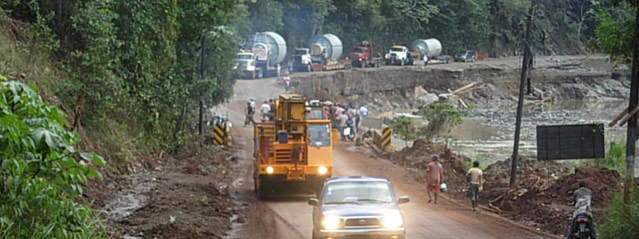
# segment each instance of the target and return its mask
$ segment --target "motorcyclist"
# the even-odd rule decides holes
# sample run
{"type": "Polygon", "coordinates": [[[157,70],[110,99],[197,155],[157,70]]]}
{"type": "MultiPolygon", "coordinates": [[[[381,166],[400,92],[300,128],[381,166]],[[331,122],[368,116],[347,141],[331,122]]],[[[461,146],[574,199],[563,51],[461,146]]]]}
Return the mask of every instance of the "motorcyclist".
{"type": "Polygon", "coordinates": [[[579,181],[579,187],[573,194],[573,203],[575,207],[572,218],[573,218],[568,236],[568,239],[573,239],[573,233],[575,233],[577,225],[576,220],[578,216],[587,216],[588,220],[588,224],[590,231],[590,239],[596,239],[595,227],[591,210],[591,205],[592,191],[587,188],[584,181],[579,181]]]}

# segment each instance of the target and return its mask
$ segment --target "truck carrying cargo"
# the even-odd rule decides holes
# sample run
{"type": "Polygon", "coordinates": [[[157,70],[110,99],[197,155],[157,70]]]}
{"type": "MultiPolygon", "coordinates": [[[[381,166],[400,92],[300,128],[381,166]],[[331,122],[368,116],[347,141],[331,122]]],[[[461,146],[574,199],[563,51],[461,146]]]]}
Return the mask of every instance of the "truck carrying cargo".
{"type": "Polygon", "coordinates": [[[349,57],[352,61],[352,67],[360,67],[362,68],[367,67],[379,67],[383,60],[380,54],[375,55],[372,43],[369,41],[363,41],[361,45],[356,45],[350,53],[349,57]]]}
{"type": "Polygon", "coordinates": [[[284,60],[286,56],[286,42],[280,35],[274,32],[258,32],[250,37],[245,45],[246,49],[242,50],[237,56],[235,67],[242,73],[243,78],[261,78],[265,76],[280,76],[281,64],[284,60]]]}
{"type": "Polygon", "coordinates": [[[414,64],[418,64],[422,62],[425,64],[444,63],[448,63],[451,59],[447,56],[441,56],[442,48],[441,42],[433,37],[428,39],[418,39],[412,42],[410,47],[412,56],[414,60],[414,64]]]}
{"type": "Polygon", "coordinates": [[[351,69],[351,63],[350,59],[341,59],[343,48],[341,40],[336,36],[332,34],[326,34],[322,35],[314,36],[308,43],[311,52],[312,70],[315,71],[323,71],[345,69],[351,69]]]}

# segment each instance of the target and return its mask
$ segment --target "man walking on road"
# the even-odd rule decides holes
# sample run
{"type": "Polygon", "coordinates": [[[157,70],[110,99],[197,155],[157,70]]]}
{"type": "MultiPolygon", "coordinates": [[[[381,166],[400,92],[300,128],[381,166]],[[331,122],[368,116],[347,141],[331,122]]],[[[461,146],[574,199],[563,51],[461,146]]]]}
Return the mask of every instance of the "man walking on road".
{"type": "Polygon", "coordinates": [[[250,102],[247,102],[247,105],[245,111],[245,119],[244,126],[248,126],[249,124],[253,123],[253,119],[254,113],[255,111],[253,107],[252,107],[250,102]]]}
{"type": "Polygon", "coordinates": [[[471,197],[472,210],[475,211],[477,206],[478,206],[478,194],[481,188],[483,188],[483,177],[482,179],[483,173],[482,171],[479,167],[479,162],[474,160],[473,164],[473,168],[469,169],[467,174],[467,178],[470,184],[470,188],[469,192],[471,197]]]}
{"type": "Polygon", "coordinates": [[[268,103],[269,102],[265,101],[264,102],[261,106],[261,119],[263,120],[267,120],[269,119],[269,115],[271,110],[271,108],[268,103]]]}
{"type": "Polygon", "coordinates": [[[427,171],[429,174],[427,182],[427,190],[429,198],[428,202],[430,203],[433,202],[433,196],[430,194],[434,194],[434,203],[437,203],[439,192],[440,194],[440,185],[442,181],[443,175],[443,168],[439,160],[440,156],[436,154],[431,156],[431,161],[427,167],[427,171]]]}

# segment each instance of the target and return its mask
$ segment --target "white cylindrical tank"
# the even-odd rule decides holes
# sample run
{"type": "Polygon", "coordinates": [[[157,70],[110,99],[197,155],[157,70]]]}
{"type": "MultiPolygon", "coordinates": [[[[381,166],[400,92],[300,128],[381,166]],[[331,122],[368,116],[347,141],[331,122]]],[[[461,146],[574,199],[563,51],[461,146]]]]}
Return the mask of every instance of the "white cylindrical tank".
{"type": "Polygon", "coordinates": [[[442,46],[439,40],[438,40],[434,38],[429,38],[431,39],[419,39],[412,42],[410,46],[412,51],[417,52],[418,52],[422,55],[425,55],[429,57],[436,56],[440,55],[442,50],[442,46]]]}
{"type": "Polygon", "coordinates": [[[341,41],[336,35],[330,34],[324,34],[322,35],[317,35],[312,38],[311,39],[308,44],[310,50],[312,55],[316,56],[321,55],[324,50],[326,50],[328,57],[326,58],[330,59],[335,60],[340,58],[343,52],[343,46],[341,41]]]}
{"type": "Polygon", "coordinates": [[[283,62],[286,56],[286,52],[287,48],[286,43],[283,37],[277,33],[268,31],[266,32],[260,32],[256,33],[248,39],[247,45],[257,56],[258,60],[263,61],[268,59],[270,65],[274,65],[279,64],[283,62]]]}

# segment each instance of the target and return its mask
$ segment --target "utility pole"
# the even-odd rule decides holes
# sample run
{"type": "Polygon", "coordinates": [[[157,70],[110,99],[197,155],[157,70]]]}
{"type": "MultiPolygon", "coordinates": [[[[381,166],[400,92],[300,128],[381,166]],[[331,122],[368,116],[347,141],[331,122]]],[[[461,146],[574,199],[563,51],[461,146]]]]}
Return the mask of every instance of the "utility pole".
{"type": "MultiPolygon", "coordinates": [[[[205,36],[203,33],[201,36],[201,49],[200,70],[200,80],[204,79],[204,75],[205,49],[205,36]]],[[[201,98],[199,104],[199,126],[198,131],[199,129],[199,135],[203,135],[203,124],[204,102],[201,98]]]]}
{"type": "Polygon", "coordinates": [[[520,85],[519,89],[518,104],[516,116],[516,127],[515,132],[513,149],[513,153],[511,157],[511,162],[510,187],[514,186],[516,181],[517,169],[518,155],[522,113],[523,109],[524,93],[526,82],[528,75],[528,69],[530,65],[530,61],[532,53],[530,49],[530,41],[532,29],[533,15],[533,7],[531,7],[528,12],[526,23],[526,29],[525,38],[523,46],[523,53],[524,51],[523,62],[521,72],[520,85]]]}
{"type": "MultiPolygon", "coordinates": [[[[624,183],[624,190],[623,199],[627,206],[631,200],[634,172],[635,157],[636,149],[635,151],[637,136],[637,116],[635,113],[630,119],[627,126],[626,155],[626,173],[624,183]]],[[[636,108],[639,103],[639,28],[639,0],[635,0],[635,6],[637,11],[636,16],[635,27],[633,39],[633,55],[631,77],[631,87],[628,110],[629,112],[636,108]]]]}

